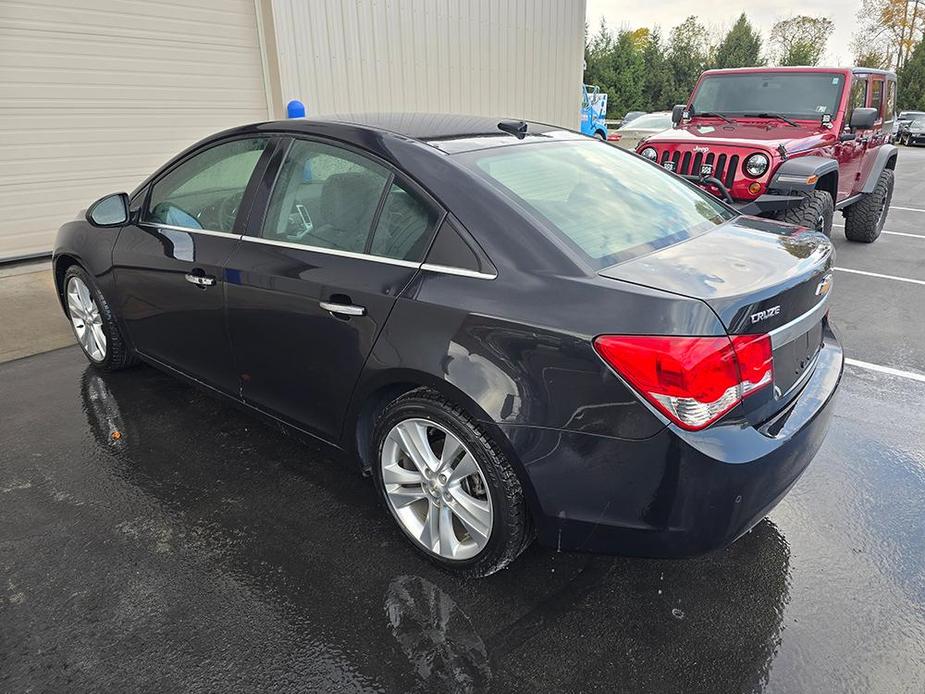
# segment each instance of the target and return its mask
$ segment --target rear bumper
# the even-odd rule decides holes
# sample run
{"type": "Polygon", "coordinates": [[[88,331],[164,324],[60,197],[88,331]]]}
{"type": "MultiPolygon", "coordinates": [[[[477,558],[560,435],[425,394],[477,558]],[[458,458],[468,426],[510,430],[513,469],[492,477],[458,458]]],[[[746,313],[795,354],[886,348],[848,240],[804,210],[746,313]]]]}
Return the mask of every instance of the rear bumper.
{"type": "Polygon", "coordinates": [[[536,519],[538,539],[544,544],[564,549],[643,556],[676,557],[696,555],[725,546],[746,532],[776,505],[802,474],[822,443],[832,415],[833,402],[843,369],[843,351],[828,327],[814,372],[799,395],[784,411],[758,429],[732,419],[701,432],[686,432],[670,425],[651,438],[636,441],[532,427],[502,426],[524,465],[540,513],[536,519]]]}

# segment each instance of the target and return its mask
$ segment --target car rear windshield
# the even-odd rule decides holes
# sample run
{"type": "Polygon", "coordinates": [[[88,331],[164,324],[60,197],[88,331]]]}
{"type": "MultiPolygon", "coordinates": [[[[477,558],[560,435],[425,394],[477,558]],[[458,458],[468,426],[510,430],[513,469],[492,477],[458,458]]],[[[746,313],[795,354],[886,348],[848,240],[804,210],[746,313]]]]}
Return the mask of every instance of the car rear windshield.
{"type": "Polygon", "coordinates": [[[471,152],[460,156],[473,171],[487,180],[510,200],[535,217],[556,236],[582,255],[597,270],[689,238],[734,218],[736,213],[708,194],[642,158],[604,143],[588,140],[570,142],[525,144],[471,152]]]}
{"type": "Polygon", "coordinates": [[[694,96],[692,113],[720,113],[724,115],[741,115],[779,114],[790,118],[819,120],[825,114],[833,115],[837,110],[845,80],[844,75],[835,73],[789,73],[754,73],[707,75],[702,81],[694,96]]]}

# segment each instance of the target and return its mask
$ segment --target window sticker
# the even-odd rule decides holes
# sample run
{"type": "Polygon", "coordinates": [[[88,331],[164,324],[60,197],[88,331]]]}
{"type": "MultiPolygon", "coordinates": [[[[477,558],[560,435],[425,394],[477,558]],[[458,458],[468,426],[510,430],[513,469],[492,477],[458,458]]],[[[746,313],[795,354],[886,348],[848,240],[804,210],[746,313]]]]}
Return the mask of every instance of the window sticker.
{"type": "Polygon", "coordinates": [[[716,129],[712,126],[706,125],[702,125],[698,128],[701,133],[705,133],[705,134],[713,132],[716,129]]]}

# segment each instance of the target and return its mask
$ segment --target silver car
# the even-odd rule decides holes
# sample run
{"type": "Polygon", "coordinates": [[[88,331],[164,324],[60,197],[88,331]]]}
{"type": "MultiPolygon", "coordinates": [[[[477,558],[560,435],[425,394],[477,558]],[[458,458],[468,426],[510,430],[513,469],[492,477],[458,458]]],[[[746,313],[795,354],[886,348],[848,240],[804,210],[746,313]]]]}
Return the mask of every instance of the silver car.
{"type": "Polygon", "coordinates": [[[673,127],[671,112],[655,112],[640,116],[629,123],[612,132],[608,140],[623,148],[633,150],[643,138],[656,134],[673,127]]]}

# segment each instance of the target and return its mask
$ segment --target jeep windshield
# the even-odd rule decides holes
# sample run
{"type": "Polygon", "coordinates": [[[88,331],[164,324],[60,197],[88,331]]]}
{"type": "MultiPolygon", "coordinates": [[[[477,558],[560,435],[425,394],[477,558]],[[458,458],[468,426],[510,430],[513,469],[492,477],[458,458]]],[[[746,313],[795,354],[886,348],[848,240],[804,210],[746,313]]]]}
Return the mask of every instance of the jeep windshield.
{"type": "Polygon", "coordinates": [[[764,117],[778,120],[782,117],[791,119],[818,120],[827,114],[831,116],[837,111],[845,81],[844,74],[834,73],[769,72],[765,73],[739,73],[708,75],[704,77],[694,96],[692,107],[694,116],[700,113],[717,113],[728,117],[745,116],[764,117]]]}

